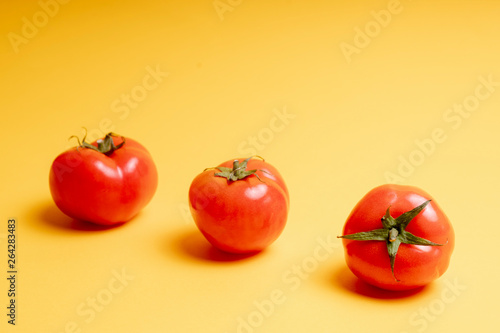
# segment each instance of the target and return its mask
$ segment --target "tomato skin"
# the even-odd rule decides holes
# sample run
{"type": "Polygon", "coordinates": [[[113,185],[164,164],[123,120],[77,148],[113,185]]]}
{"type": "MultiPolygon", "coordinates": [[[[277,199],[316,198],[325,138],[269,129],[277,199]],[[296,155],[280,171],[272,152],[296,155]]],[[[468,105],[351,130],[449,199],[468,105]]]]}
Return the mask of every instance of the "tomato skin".
{"type": "MultiPolygon", "coordinates": [[[[80,147],[70,149],[57,156],[52,165],[49,176],[49,183],[51,194],[56,205],[64,213],[72,218],[101,225],[114,225],[128,221],[150,202],[157,188],[158,177],[156,167],[149,152],[141,144],[127,137],[125,144],[108,156],[92,149],[80,147]]],[[[122,139],[116,137],[112,139],[116,145],[122,142],[122,139]]],[[[97,146],[97,141],[91,144],[97,146]]]]}
{"type": "MultiPolygon", "coordinates": [[[[210,243],[222,251],[239,254],[257,252],[263,250],[278,238],[285,226],[289,208],[289,195],[284,180],[276,169],[268,163],[258,159],[250,159],[247,166],[247,170],[258,169],[256,173],[241,180],[231,181],[214,175],[220,171],[216,169],[205,170],[194,179],[189,190],[189,204],[194,221],[201,232],[210,243]]],[[[219,165],[218,167],[232,167],[233,159],[219,165]]]]}
{"type": "Polygon", "coordinates": [[[401,244],[396,257],[393,276],[391,272],[390,261],[385,242],[381,241],[360,241],[343,239],[346,263],[352,272],[360,279],[372,285],[389,290],[408,290],[423,286],[438,278],[447,270],[455,242],[454,233],[451,223],[436,202],[430,195],[417,187],[388,184],[374,188],[361,199],[351,212],[344,226],[343,235],[383,228],[381,220],[389,206],[391,215],[396,218],[402,214],[413,209],[429,199],[433,200],[407,226],[406,231],[410,232],[416,236],[444,245],[440,246],[432,246],[401,244]],[[399,281],[395,280],[394,275],[399,281]]]}

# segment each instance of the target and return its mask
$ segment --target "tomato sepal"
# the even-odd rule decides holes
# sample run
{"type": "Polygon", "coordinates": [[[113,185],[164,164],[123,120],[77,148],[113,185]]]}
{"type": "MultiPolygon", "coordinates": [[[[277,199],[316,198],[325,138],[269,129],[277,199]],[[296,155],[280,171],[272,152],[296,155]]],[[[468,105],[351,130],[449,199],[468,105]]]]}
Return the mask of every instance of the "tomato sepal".
{"type": "Polygon", "coordinates": [[[214,174],[215,176],[225,178],[229,181],[236,181],[244,179],[249,176],[254,175],[259,179],[259,181],[263,182],[262,179],[255,173],[258,171],[266,172],[267,171],[256,169],[250,170],[246,170],[248,162],[253,158],[259,158],[263,161],[265,160],[259,156],[251,156],[240,163],[238,160],[234,160],[232,168],[224,167],[215,167],[214,169],[221,171],[214,174]]]}
{"type": "Polygon", "coordinates": [[[87,135],[87,131],[84,127],[85,131],[85,134],[81,142],[75,134],[68,139],[76,138],[78,142],[77,150],[80,148],[84,148],[91,149],[98,152],[106,155],[107,156],[111,155],[114,151],[120,148],[124,145],[126,141],[125,137],[122,136],[115,133],[111,132],[105,135],[104,139],[97,140],[97,147],[85,141],[87,135]],[[120,137],[123,141],[116,146],[112,137],[120,137]]]}

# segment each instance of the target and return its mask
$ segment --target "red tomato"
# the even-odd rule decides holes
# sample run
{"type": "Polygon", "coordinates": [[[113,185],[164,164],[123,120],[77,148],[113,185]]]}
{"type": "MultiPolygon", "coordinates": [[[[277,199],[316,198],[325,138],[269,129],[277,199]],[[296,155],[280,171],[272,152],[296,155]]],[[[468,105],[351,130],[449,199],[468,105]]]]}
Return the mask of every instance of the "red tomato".
{"type": "Polygon", "coordinates": [[[454,245],[454,232],[451,224],[441,209],[429,194],[416,187],[397,185],[382,185],[372,190],[361,199],[350,214],[345,224],[342,237],[347,265],[356,276],[368,283],[387,290],[408,290],[425,285],[438,278],[447,270],[454,245]]]}
{"type": "Polygon", "coordinates": [[[51,193],[55,203],[62,212],[73,218],[102,225],[112,225],[128,221],[132,218],[152,199],[157,187],[157,170],[150,154],[141,144],[129,138],[119,137],[110,132],[103,140],[99,140],[91,144],[86,143],[84,138],[83,143],[59,155],[54,161],[50,170],[49,181],[51,193]]]}
{"type": "Polygon", "coordinates": [[[189,190],[189,203],[193,218],[198,228],[210,243],[220,250],[232,253],[249,253],[261,251],[275,241],[282,232],[286,223],[289,206],[289,196],[287,188],[283,179],[277,170],[270,164],[260,159],[249,158],[245,160],[241,159],[228,161],[215,168],[207,169],[194,179],[189,190]]]}

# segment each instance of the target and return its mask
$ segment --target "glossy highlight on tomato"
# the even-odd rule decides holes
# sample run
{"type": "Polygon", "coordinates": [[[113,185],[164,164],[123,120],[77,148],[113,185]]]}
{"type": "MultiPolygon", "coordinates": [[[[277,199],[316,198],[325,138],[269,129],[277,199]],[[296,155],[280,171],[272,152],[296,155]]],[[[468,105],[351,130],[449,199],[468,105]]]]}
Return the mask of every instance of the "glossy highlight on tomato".
{"type": "Polygon", "coordinates": [[[387,184],[375,188],[365,195],[354,208],[345,222],[342,236],[346,262],[350,270],[360,279],[379,288],[390,290],[408,290],[423,286],[440,277],[448,268],[455,241],[454,231],[450,222],[442,210],[430,195],[417,187],[387,184]]]}
{"type": "Polygon", "coordinates": [[[284,181],[277,169],[270,164],[259,158],[253,158],[241,159],[227,161],[214,168],[206,169],[193,180],[189,190],[189,204],[194,221],[201,232],[210,243],[220,250],[231,253],[251,253],[263,250],[279,237],[285,227],[289,208],[289,193],[284,181]]]}
{"type": "Polygon", "coordinates": [[[143,145],[132,139],[109,133],[105,138],[89,144],[84,140],[78,147],[74,147],[57,156],[50,169],[49,180],[51,194],[56,205],[64,213],[72,218],[101,225],[114,225],[129,221],[150,202],[157,188],[158,177],[156,167],[150,154],[143,145]]]}

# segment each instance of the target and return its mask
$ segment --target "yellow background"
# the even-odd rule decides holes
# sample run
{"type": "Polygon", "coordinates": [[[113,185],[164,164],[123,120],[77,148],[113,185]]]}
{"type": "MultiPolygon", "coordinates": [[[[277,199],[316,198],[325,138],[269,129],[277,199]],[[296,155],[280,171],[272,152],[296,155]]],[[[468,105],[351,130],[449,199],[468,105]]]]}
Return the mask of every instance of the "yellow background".
{"type": "Polygon", "coordinates": [[[63,3],[28,1],[3,1],[0,6],[1,126],[1,169],[0,326],[2,332],[257,332],[492,332],[498,308],[498,201],[500,154],[499,114],[500,98],[500,3],[496,1],[306,1],[220,0],[216,9],[213,1],[72,1],[63,3]],[[434,196],[455,226],[456,246],[449,269],[441,279],[416,293],[390,294],[360,284],[345,267],[339,235],[348,212],[369,189],[390,181],[419,186],[434,196]],[[159,188],[151,203],[132,221],[118,228],[101,229],[71,220],[56,209],[49,194],[48,175],[52,160],[77,141],[67,142],[69,135],[83,136],[83,126],[94,136],[107,128],[145,144],[153,156],[159,172],[159,188]],[[237,261],[215,252],[200,235],[187,212],[187,191],[192,179],[205,168],[250,153],[251,147],[281,171],[292,195],[288,224],[280,238],[264,253],[237,261]],[[18,220],[17,326],[7,325],[7,220],[12,216],[18,220]],[[137,103],[127,109],[120,100],[133,92],[137,103]],[[99,311],[90,308],[91,299],[100,299],[99,311]],[[157,70],[157,85],[147,74],[157,70]],[[115,275],[126,274],[122,285],[115,275]],[[36,21],[35,31],[24,25],[36,21]],[[462,117],[452,108],[467,110],[462,117]],[[491,80],[489,90],[480,80],[491,80]],[[321,243],[334,243],[321,250],[321,243]],[[277,114],[287,117],[279,123],[277,114]]]}

